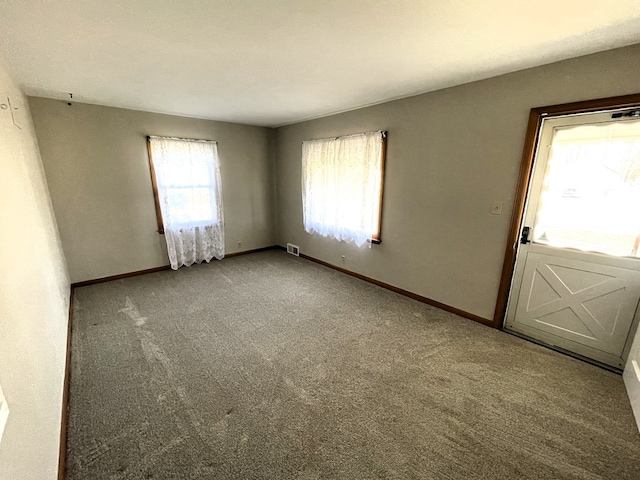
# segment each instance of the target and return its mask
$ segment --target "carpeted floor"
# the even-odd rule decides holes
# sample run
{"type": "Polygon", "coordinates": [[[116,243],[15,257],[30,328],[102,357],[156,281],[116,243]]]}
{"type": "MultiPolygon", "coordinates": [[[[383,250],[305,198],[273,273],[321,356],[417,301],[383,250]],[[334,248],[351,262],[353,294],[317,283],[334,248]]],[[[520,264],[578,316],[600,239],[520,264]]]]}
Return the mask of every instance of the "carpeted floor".
{"type": "Polygon", "coordinates": [[[599,479],[640,479],[640,439],[620,376],[279,251],[268,251],[201,265],[79,288],[75,290],[68,445],[68,479],[599,479]]]}

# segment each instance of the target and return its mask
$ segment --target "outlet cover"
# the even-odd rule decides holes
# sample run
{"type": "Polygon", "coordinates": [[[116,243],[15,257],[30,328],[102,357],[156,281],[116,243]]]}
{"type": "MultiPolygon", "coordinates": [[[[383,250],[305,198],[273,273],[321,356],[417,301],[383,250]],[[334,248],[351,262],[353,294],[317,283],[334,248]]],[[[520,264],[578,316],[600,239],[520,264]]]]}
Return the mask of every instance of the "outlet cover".
{"type": "Polygon", "coordinates": [[[8,419],[9,413],[9,409],[5,398],[0,387],[0,442],[2,439],[3,433],[8,419]]]}

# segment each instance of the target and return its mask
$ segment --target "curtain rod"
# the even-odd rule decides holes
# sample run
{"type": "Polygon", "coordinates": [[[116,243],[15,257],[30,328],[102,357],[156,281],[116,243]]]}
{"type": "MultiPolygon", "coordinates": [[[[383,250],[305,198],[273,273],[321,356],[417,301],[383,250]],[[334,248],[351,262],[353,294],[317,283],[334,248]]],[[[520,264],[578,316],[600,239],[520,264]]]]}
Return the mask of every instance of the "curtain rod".
{"type": "Polygon", "coordinates": [[[382,139],[386,138],[389,132],[385,131],[375,131],[373,132],[368,132],[358,133],[346,135],[335,137],[329,137],[320,139],[304,140],[303,139],[302,143],[310,141],[327,140],[335,140],[339,138],[347,138],[352,136],[363,135],[369,133],[375,133],[380,132],[381,134],[382,139]]]}
{"type": "Polygon", "coordinates": [[[173,140],[186,141],[193,142],[212,143],[217,144],[218,142],[217,141],[201,139],[186,138],[174,137],[158,136],[152,135],[148,135],[147,138],[150,139],[166,139],[173,140]]]}

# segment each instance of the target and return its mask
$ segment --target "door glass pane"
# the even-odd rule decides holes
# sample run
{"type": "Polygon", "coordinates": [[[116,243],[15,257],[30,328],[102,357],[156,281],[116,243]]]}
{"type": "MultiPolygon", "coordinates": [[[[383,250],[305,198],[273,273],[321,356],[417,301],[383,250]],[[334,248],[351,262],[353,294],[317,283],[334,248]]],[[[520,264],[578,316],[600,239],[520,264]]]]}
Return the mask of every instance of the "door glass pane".
{"type": "Polygon", "coordinates": [[[638,256],[640,240],[640,120],[556,128],[554,134],[534,226],[533,242],[559,247],[573,248],[619,256],[638,256]]]}

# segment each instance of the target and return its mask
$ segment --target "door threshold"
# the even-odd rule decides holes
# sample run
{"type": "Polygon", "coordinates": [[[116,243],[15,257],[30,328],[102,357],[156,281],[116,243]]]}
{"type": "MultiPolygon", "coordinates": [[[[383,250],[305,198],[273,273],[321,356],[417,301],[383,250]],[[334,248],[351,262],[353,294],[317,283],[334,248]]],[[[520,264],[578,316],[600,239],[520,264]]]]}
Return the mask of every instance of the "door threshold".
{"type": "Polygon", "coordinates": [[[601,368],[608,371],[621,375],[623,374],[623,370],[584,356],[557,346],[546,343],[523,334],[508,330],[509,329],[502,329],[502,331],[506,333],[557,352],[561,353],[574,358],[601,368]]]}

